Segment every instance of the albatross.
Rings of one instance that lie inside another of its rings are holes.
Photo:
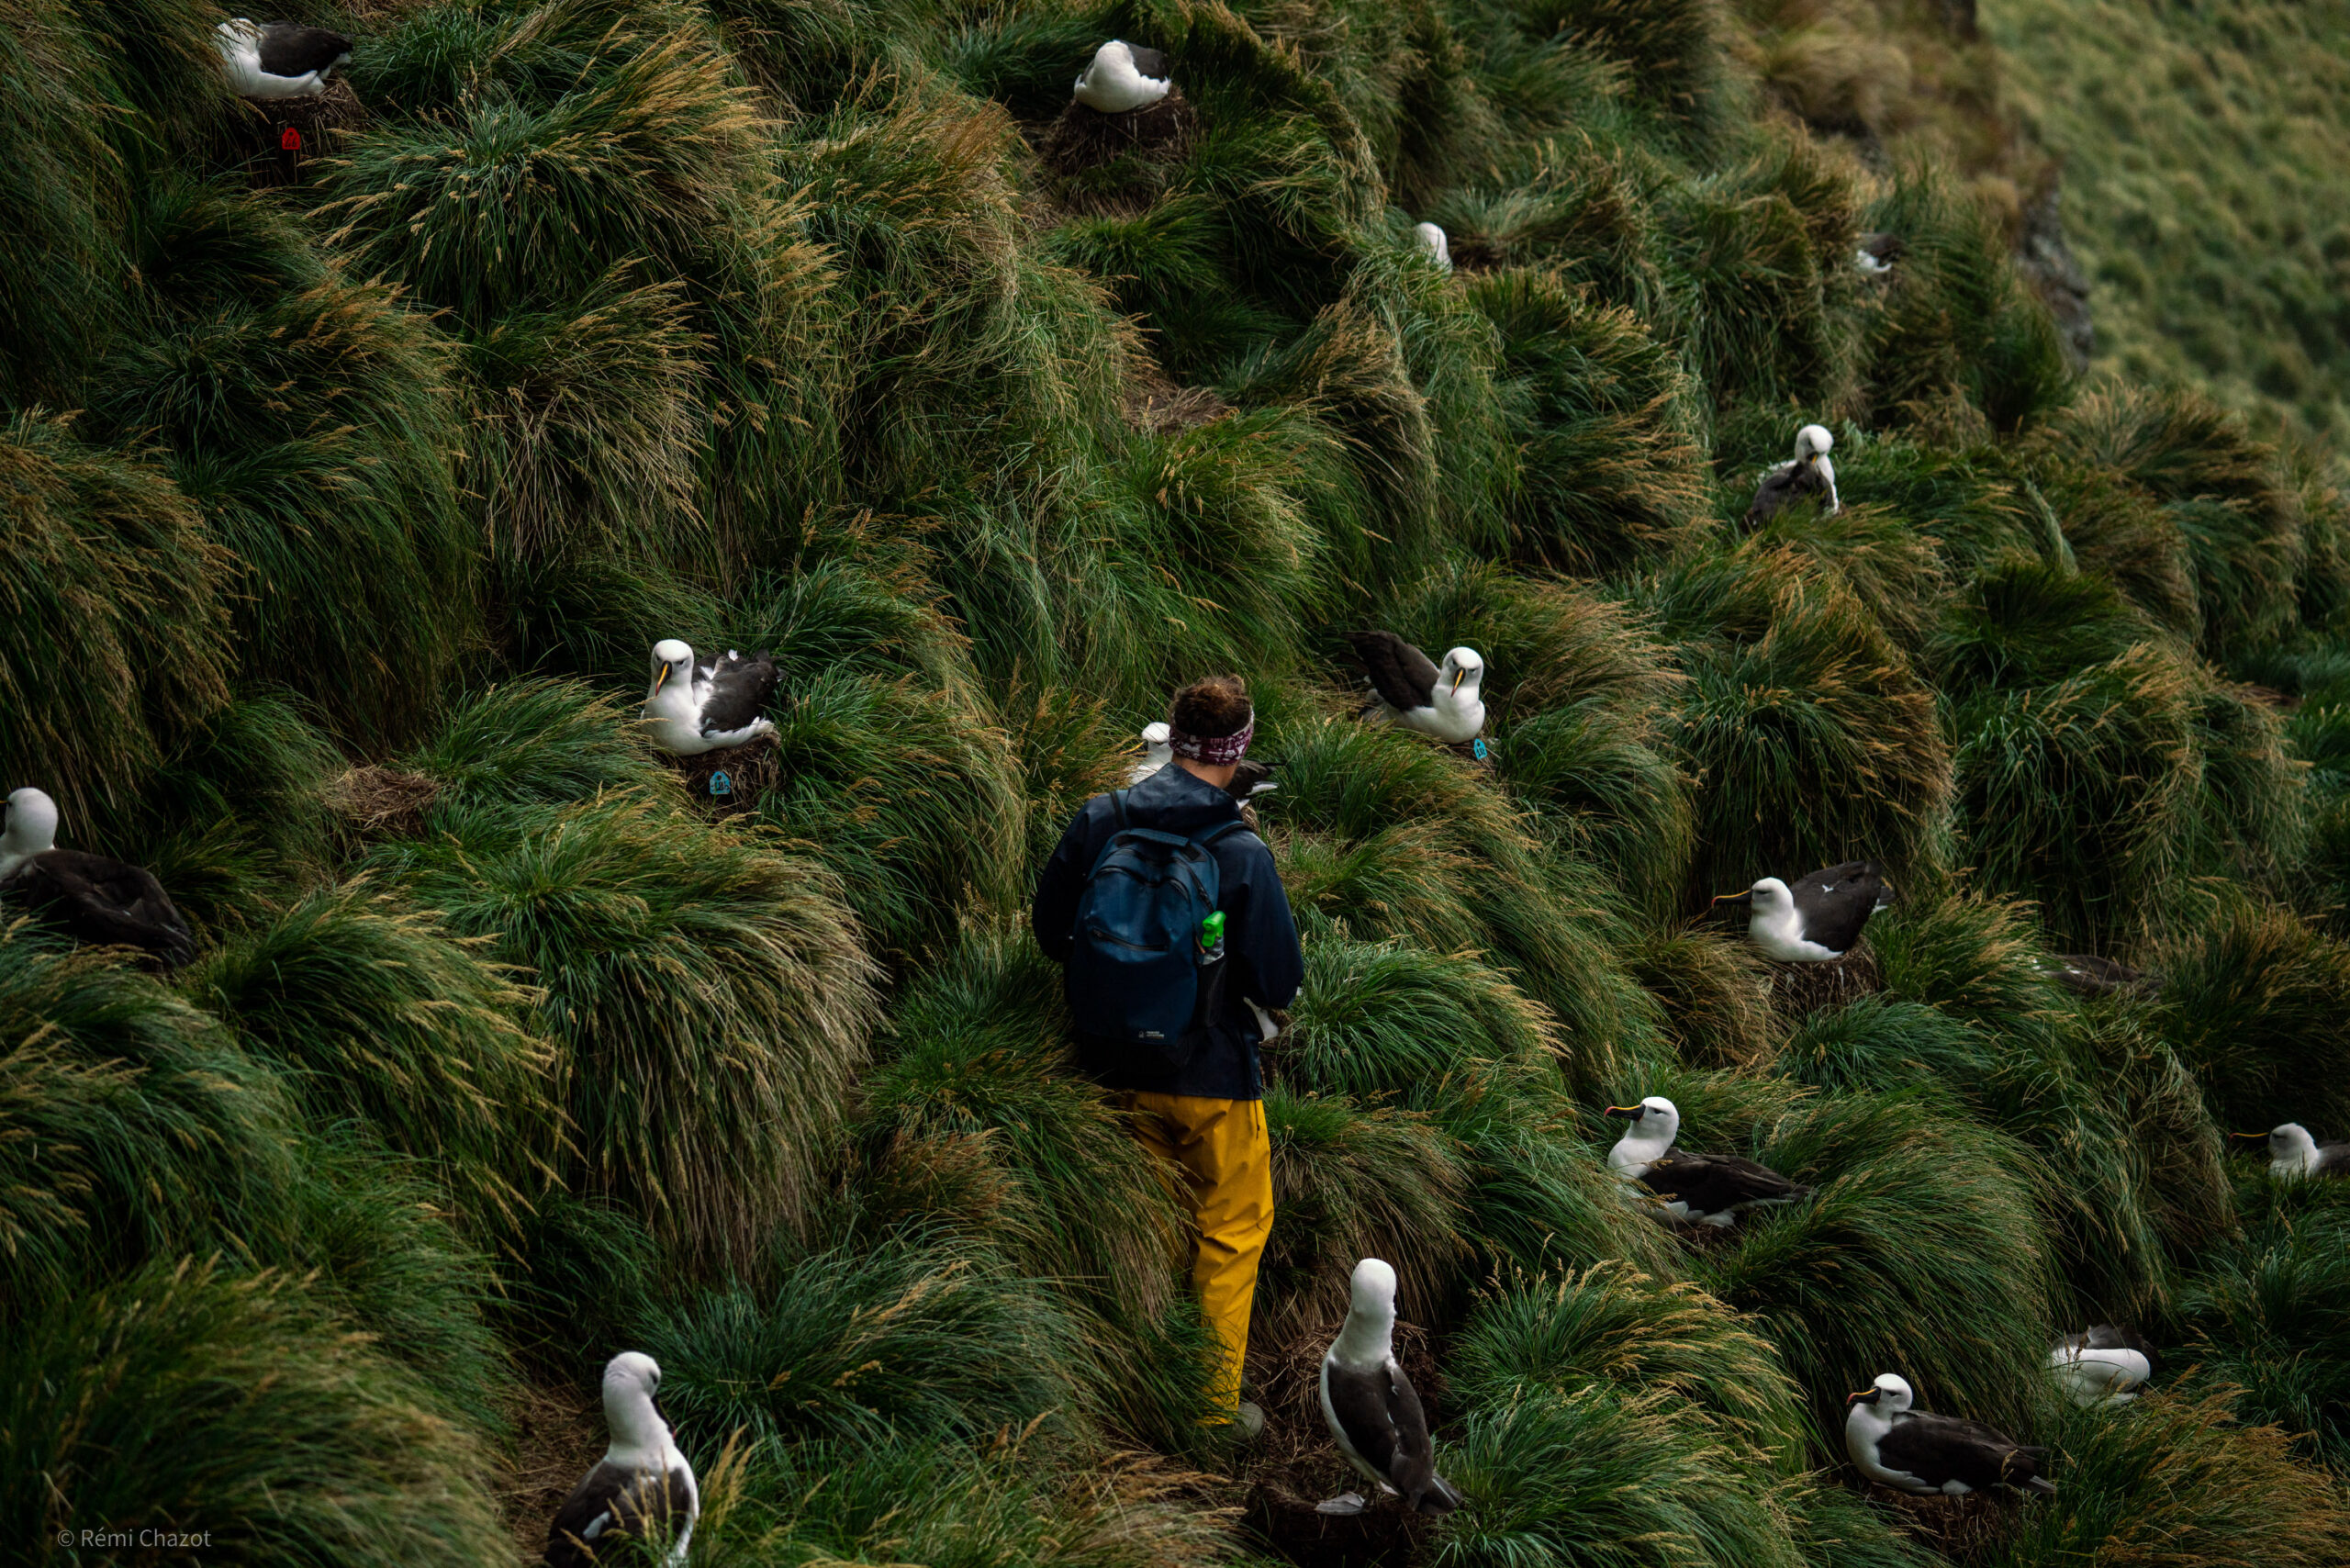
[[[551,1526],[543,1560],[548,1568],[578,1568],[621,1560],[620,1554],[602,1555],[602,1547],[619,1539],[643,1540],[649,1525],[656,1537],[675,1535],[664,1560],[670,1568],[684,1564],[699,1507],[697,1477],[654,1400],[662,1372],[652,1357],[629,1350],[611,1358],[603,1375],[602,1394],[610,1442],[605,1453],[561,1506]]]
[[[2230,1137],[2243,1141],[2266,1139],[2271,1159],[2270,1174],[2278,1179],[2294,1179],[2321,1176],[2336,1179],[2350,1174],[2350,1145],[2340,1142],[2318,1143],[2303,1126],[2295,1122],[2277,1126],[2266,1134],[2256,1132],[2230,1134]]]
[[[284,23],[259,24],[241,17],[217,25],[216,44],[232,90],[246,98],[272,100],[317,96],[326,90],[331,72],[350,57],[352,40],[324,28]]]
[[[2052,1378],[2080,1406],[2118,1406],[2135,1399],[2139,1388],[2151,1378],[2154,1358],[2151,1346],[2110,1324],[2099,1324],[2076,1334],[2062,1337],[2053,1344],[2047,1362]]]
[[[1441,227],[1432,222],[1423,221],[1415,225],[1415,233],[1427,254],[1446,272],[1452,271],[1452,263],[1449,255],[1448,236]]]
[[[1961,1495],[1999,1485],[2053,1495],[2057,1489],[2037,1473],[2045,1449],[2025,1447],[1984,1425],[1912,1409],[1911,1385],[1896,1374],[1876,1376],[1872,1390],[1849,1395],[1845,1446],[1853,1462],[1870,1479],[1911,1494]]]
[[[1130,788],[1167,766],[1172,757],[1170,724],[1162,721],[1149,723],[1139,733],[1146,748],[1143,757],[1131,766],[1127,781]]]
[[[743,745],[772,731],[773,723],[761,713],[778,684],[778,675],[769,654],[748,657],[732,650],[715,662],[697,662],[692,647],[678,639],[666,639],[654,645],[651,657],[652,681],[643,710],[655,745],[677,756],[693,756]]]
[[[1485,709],[1479,693],[1484,664],[1477,651],[1461,645],[1447,652],[1440,667],[1417,648],[1389,631],[1362,631],[1344,634],[1368,676],[1375,699],[1363,711],[1455,745],[1476,738],[1484,724]]]
[[[1607,1106],[1606,1114],[1628,1120],[1632,1125],[1609,1152],[1609,1166],[1622,1180],[1642,1183],[1658,1198],[1660,1211],[1671,1217],[1726,1228],[1735,1226],[1737,1214],[1756,1207],[1786,1204],[1808,1195],[1812,1189],[1792,1182],[1766,1167],[1740,1157],[1702,1154],[1673,1148],[1679,1127],[1678,1110],[1671,1100],[1651,1095],[1633,1106]]]
[[[1757,880],[1743,893],[1718,895],[1711,903],[1749,902],[1751,910],[1747,938],[1770,958],[1788,963],[1824,963],[1841,959],[1856,945],[1870,916],[1892,904],[1892,890],[1876,866],[1868,862],[1850,862],[1807,874],[1791,886],[1772,876]]]
[[[1794,460],[1769,470],[1761,482],[1743,521],[1750,529],[1768,522],[1787,506],[1805,497],[1824,498],[1826,516],[1841,511],[1834,468],[1829,455],[1834,444],[1832,434],[1819,424],[1806,424],[1796,432]]]
[[[1102,45],[1091,63],[1076,81],[1072,95],[1076,102],[1102,114],[1120,114],[1147,107],[1164,99],[1171,88],[1171,73],[1167,56],[1158,50],[1135,46],[1114,39]]]
[[[16,789],[0,806],[0,897],[41,912],[72,935],[92,944],[136,946],[155,955],[167,969],[178,968],[194,954],[190,931],[159,881],[147,870],[103,856],[53,847],[61,815],[52,799],[38,788]]]
[[[1335,1441],[1348,1463],[1381,1493],[1401,1495],[1406,1507],[1431,1514],[1449,1513],[1461,1505],[1460,1494],[1437,1472],[1424,1406],[1393,1350],[1397,1277],[1392,1266],[1380,1259],[1360,1260],[1350,1279],[1351,1301],[1348,1316],[1322,1361],[1319,1383],[1320,1405]],[[1349,1491],[1316,1505],[1318,1513],[1357,1515],[1367,1506],[1362,1495]]]

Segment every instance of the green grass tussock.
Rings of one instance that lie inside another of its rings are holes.
[[[624,797],[533,813],[475,816],[442,842],[378,851],[387,879],[465,938],[487,938],[487,954],[532,972],[540,991],[533,1022],[554,1043],[554,1101],[568,1120],[576,1154],[557,1167],[567,1189],[612,1196],[646,1210],[666,1239],[699,1260],[750,1266],[778,1227],[802,1224],[874,1021],[873,973],[831,876],[756,831],[708,826],[677,807]]]
[[[65,1526],[207,1528],[224,1561],[490,1563],[543,1537],[547,1488],[591,1450],[595,1372],[619,1349],[652,1350],[702,1487],[697,1562],[816,1568],[1177,1568],[1382,1556],[1387,1568],[1782,1568],[2335,1560],[2350,1417],[2341,1202],[2220,1139],[2290,1118],[2340,1138],[2350,902],[2350,552],[2329,208],[2338,0],[2125,16],[2101,0],[1328,0],[944,6],[915,0],[406,0],[322,14],[355,48],[323,102],[231,103],[207,10],[173,0],[0,3],[0,782],[57,798],[65,844],[152,869],[191,924],[197,953],[167,979],[0,906],[0,1445],[15,1531],[40,1556]],[[1263,1057],[1278,1203],[1251,1337],[1270,1440],[1243,1445],[1206,1406],[1217,1339],[1192,1296],[1182,1192],[1116,1097],[1075,1071],[1061,976],[1024,925],[1032,877],[1082,801],[1122,784],[1174,687],[1245,676],[1279,787],[1251,804],[1299,919],[1306,982]],[[1442,1464],[1473,1506],[1373,1541],[1298,1506],[1334,1471],[1304,1380],[1367,1254],[1393,1262]],[[1848,1484],[1837,1400],[1881,1371],[2052,1450],[2059,1494],[1940,1524]],[[1814,1190],[1723,1230],[1676,1228],[1607,1168],[1610,1102],[1670,1094],[1694,1148],[1750,1155]],[[1708,896],[1865,857],[1897,889],[1833,987],[1780,972]],[[681,766],[639,720],[653,642],[774,654],[773,736]],[[1347,632],[1484,655],[1483,750],[1369,721]],[[2076,1414],[2045,1383],[2047,1335],[2102,1320],[2154,1335],[2164,1375],[2135,1406]],[[1169,51],[1180,97],[1132,119],[1072,107],[1069,84],[1111,36]],[[1807,422],[1833,431],[1841,500],[1744,523],[1756,483]],[[2147,986],[2082,998],[2058,981],[2065,952],[2145,968]],[[2055,177],[2108,355],[2086,374]],[[1855,258],[1873,231],[1903,242],[1890,273]]]
[[[496,1563],[511,1551],[483,1479],[477,1441],[420,1400],[418,1379],[392,1364],[308,1298],[302,1283],[280,1273],[234,1280],[206,1264],[158,1265],[90,1296],[55,1302],[6,1342],[11,1406],[0,1421],[12,1475],[6,1511],[40,1561],[73,1562],[75,1548],[51,1549],[61,1531],[101,1528],[74,1522],[104,1518],[106,1530],[209,1533],[209,1551],[219,1562],[303,1564]]]

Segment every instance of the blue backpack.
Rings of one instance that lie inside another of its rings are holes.
[[[1209,846],[1244,823],[1237,820],[1218,824],[1195,837],[1129,825],[1124,790],[1110,795],[1117,828],[1094,861],[1080,898],[1075,922],[1075,946],[1064,973],[1068,995],[1080,1033],[1147,1049],[1172,1066],[1181,1066],[1192,1049],[1184,1038],[1200,1012],[1204,969],[1221,980],[1222,942],[1206,954],[1199,945],[1203,924],[1218,907],[1220,873]]]

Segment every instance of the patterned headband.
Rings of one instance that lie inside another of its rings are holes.
[[[1243,757],[1253,737],[1255,723],[1253,709],[1248,722],[1237,733],[1225,736],[1201,737],[1175,729],[1170,734],[1170,747],[1176,755],[1211,766],[1237,763]]]

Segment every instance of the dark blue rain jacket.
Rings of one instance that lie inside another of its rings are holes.
[[[1171,1068],[1122,1043],[1080,1036],[1078,1053],[1080,1069],[1106,1088],[1246,1101],[1262,1098],[1258,1053],[1261,1033],[1245,998],[1270,1010],[1290,1005],[1303,979],[1303,959],[1293,917],[1270,851],[1261,839],[1246,830],[1226,834],[1209,847],[1218,866],[1227,959],[1233,966],[1216,1014],[1192,1027],[1190,1055],[1180,1068]],[[1088,874],[1116,829],[1110,797],[1094,796],[1069,824],[1040,877],[1032,910],[1032,927],[1045,954],[1065,966],[1075,947],[1075,920]],[[1127,814],[1131,825],[1192,835],[1239,816],[1239,806],[1224,791],[1170,763],[1127,791]]]

